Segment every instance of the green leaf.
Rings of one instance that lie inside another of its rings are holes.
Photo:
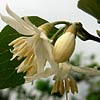
[[[19,34],[9,26],[7,26],[1,31],[0,36],[0,89],[11,87],[14,87],[23,83],[24,83],[23,75],[24,75],[23,73],[17,74],[15,69],[20,63],[21,62],[16,60],[16,59],[12,61],[10,61],[10,60],[12,56],[12,54],[11,54],[9,49],[11,48],[8,46],[8,43],[15,39],[16,38],[22,35]]]
[[[25,73],[20,73],[18,74],[15,69],[22,61],[23,60],[17,61],[19,60],[15,59],[12,61],[10,61],[10,60],[12,56],[11,52],[10,54],[10,48],[12,48],[7,45],[13,40],[21,36],[23,35],[21,35],[16,31],[14,29],[7,25],[0,33],[0,89],[8,88],[11,87],[15,87],[24,83],[24,81],[25,81],[23,77]],[[36,16],[30,16],[29,18],[33,24],[37,25],[35,26],[40,26],[42,24],[46,23],[47,21],[43,19]],[[52,36],[56,30],[57,29],[54,29],[50,36]]]
[[[30,16],[28,17],[31,22],[38,27],[39,26],[43,24],[49,22],[37,16]]]
[[[100,20],[100,0],[79,0],[78,5],[79,8],[89,14],[96,18],[99,22]]]

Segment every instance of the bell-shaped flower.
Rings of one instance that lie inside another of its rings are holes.
[[[52,25],[49,23],[44,24],[39,27],[37,27],[31,23],[27,17],[24,18],[24,20],[22,19],[18,16],[12,11],[11,11],[9,7],[7,5],[6,9],[8,13],[11,17],[3,16],[5,15],[0,14],[1,19],[18,32],[23,35],[26,35],[22,37],[20,37],[14,40],[10,43],[9,42],[9,46],[13,46],[13,50],[10,51],[13,53],[13,56],[11,60],[12,60],[17,57],[18,60],[22,59],[23,57],[25,58],[21,64],[16,68],[17,70],[17,72],[24,72],[28,73],[25,75],[28,76],[44,71],[44,66],[45,68],[46,61],[48,61],[52,67],[48,73],[49,76],[49,72],[51,76],[51,73],[55,70],[53,69],[57,70],[58,68],[58,64],[54,61],[52,53],[52,47],[53,47],[51,43],[50,44],[50,39],[48,39],[47,35],[46,35],[48,31],[52,28]],[[52,72],[50,72],[51,70]]]
[[[30,81],[42,78],[46,78],[50,76],[51,75],[55,75],[54,78],[55,82],[53,88],[51,92],[52,94],[55,93],[60,93],[60,95],[63,95],[65,91],[68,93],[69,93],[70,89],[73,94],[76,92],[77,94],[78,90],[77,85],[75,81],[70,76],[72,71],[75,71],[73,70],[72,69],[73,66],[67,62],[64,63],[60,63],[59,65],[59,69],[57,72],[57,69],[54,73],[52,70],[53,69],[48,68],[44,71],[39,73],[37,73],[34,75],[30,77],[31,76],[25,76],[26,82],[29,81]]]

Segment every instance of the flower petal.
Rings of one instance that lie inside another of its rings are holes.
[[[46,78],[54,74],[54,72],[51,68],[47,68],[46,70],[36,74],[35,75],[30,77],[26,76],[24,77],[26,82],[30,82],[34,80],[42,78]]]
[[[35,25],[31,23],[31,22],[28,17],[29,16],[24,16],[24,20],[25,22],[36,30],[38,31],[36,31],[38,34],[39,31]]]
[[[46,63],[46,54],[47,56],[46,52],[47,53],[45,49],[44,48],[43,41],[40,39],[39,39],[35,47],[34,48],[34,53],[35,51],[37,61],[38,71],[39,72],[43,71]]]
[[[34,30],[31,29],[31,30],[24,26],[20,24],[20,23],[13,19],[9,17],[5,16],[4,17],[1,13],[0,15],[1,19],[6,23],[13,28],[19,33],[25,35],[33,35]]]
[[[9,15],[11,16],[18,22],[22,25],[30,28],[33,28],[31,27],[22,19],[11,10],[8,5],[6,5],[6,9]]]
[[[31,23],[28,18],[27,16],[25,19],[27,19],[27,21],[25,22],[23,19],[20,18],[18,15],[15,14],[9,7],[8,5],[6,5],[6,9],[9,15],[11,15],[14,19],[24,26],[25,26],[31,30],[32,29],[33,30],[34,28],[36,34],[36,32],[40,32],[37,27]],[[28,23],[27,22],[28,21]],[[30,22],[30,24],[29,23]],[[31,24],[31,25],[30,25]]]
[[[26,35],[33,35],[37,33],[41,33],[41,32],[34,24],[33,27],[29,24],[27,23],[22,19],[18,16],[12,11],[10,9],[7,4],[6,9],[9,15],[10,15],[14,18],[11,18],[6,16],[2,16],[4,15],[0,14],[1,19],[6,23],[16,30],[18,32],[21,34]]]
[[[53,56],[52,51],[53,46],[52,45],[49,41],[45,40],[44,39],[43,43],[46,50],[45,54],[46,52],[46,57],[51,66],[55,72],[56,75],[59,71],[57,70],[59,70],[59,66],[58,63],[56,63]]]

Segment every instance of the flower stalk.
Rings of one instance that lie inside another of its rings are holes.
[[[54,21],[56,22],[52,22],[52,23],[54,26],[60,24],[64,24],[68,26],[70,26],[72,23],[65,21]]]

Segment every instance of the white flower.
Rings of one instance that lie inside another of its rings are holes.
[[[49,75],[55,75],[54,79],[55,81],[53,88],[51,92],[53,95],[53,93],[57,93],[59,92],[62,96],[66,90],[66,93],[69,93],[71,91],[73,94],[78,93],[78,88],[76,83],[74,79],[73,79],[71,74],[74,72],[76,72],[80,74],[83,74],[91,76],[96,76],[100,75],[100,71],[98,70],[96,69],[98,68],[90,68],[86,67],[74,66],[68,62],[63,62],[65,63],[59,63],[59,69],[57,73],[57,71],[55,72],[49,71],[52,69],[49,69],[49,68],[42,72],[36,74],[30,77],[25,77],[26,80],[31,80],[29,81],[39,79],[44,77],[45,78],[49,77]]]
[[[72,68],[73,66],[67,62],[64,63],[60,63],[59,66],[59,70],[55,72],[53,72],[51,68],[50,70],[49,68],[42,72],[38,73],[37,73],[34,75],[30,77],[31,76],[27,77],[29,76],[25,76],[26,81],[30,81],[42,78],[46,78],[50,76],[51,75],[55,75],[54,79],[55,81],[53,88],[51,92],[53,94],[54,93],[58,93],[58,92],[62,95],[63,95],[65,90],[66,90],[67,94],[71,89],[71,91],[74,95],[75,91],[77,94],[78,90],[75,80],[70,77],[71,74],[70,73],[72,72]],[[64,83],[65,81],[65,85],[64,87]],[[66,89],[65,87],[66,85]]]
[[[39,73],[44,71],[44,68],[47,60],[49,62],[51,66],[50,70],[48,70],[47,76],[54,72],[54,68],[56,70],[58,70],[58,64],[54,61],[52,53],[52,47],[53,47],[48,38],[46,35],[46,32],[43,28],[42,30],[43,26],[41,26],[38,28],[34,25],[26,18],[22,19],[9,9],[8,5],[6,8],[6,9],[8,13],[11,17],[3,16],[4,15],[0,14],[2,20],[12,27],[13,28],[18,32],[21,34],[26,35],[25,37],[20,37],[14,40],[10,43],[9,42],[9,46],[13,46],[14,49],[10,51],[13,53],[13,56],[11,60],[12,60],[16,57],[18,57],[17,59],[19,60],[24,57],[25,57],[24,61],[17,67],[17,72],[27,72],[26,76],[29,76],[34,74]]]

